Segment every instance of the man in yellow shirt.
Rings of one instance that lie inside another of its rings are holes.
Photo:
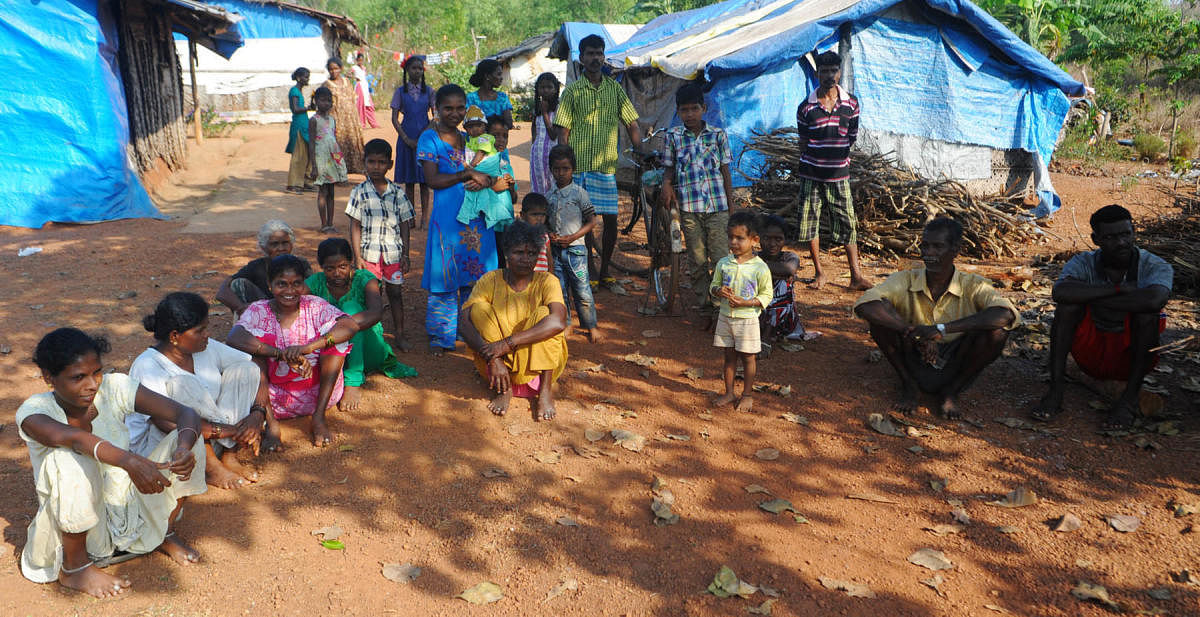
[[[1020,314],[983,276],[958,271],[953,264],[962,242],[962,226],[951,218],[936,218],[923,231],[920,254],[925,268],[899,271],[864,293],[854,304],[855,314],[869,322],[871,336],[901,379],[901,395],[894,408],[907,414],[916,410],[919,391],[940,397],[937,414],[950,419],[961,417],[956,400],[983,370],[1001,354],[1009,332],[1020,323]]]

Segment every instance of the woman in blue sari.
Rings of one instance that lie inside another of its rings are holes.
[[[436,356],[454,348],[457,337],[457,319],[462,304],[470,294],[472,286],[482,275],[498,267],[497,243],[494,231],[487,227],[480,216],[463,225],[456,218],[467,190],[508,190],[507,182],[464,167],[465,135],[457,129],[466,112],[466,93],[457,84],[446,84],[435,93],[435,104],[438,114],[436,123],[419,136],[416,156],[421,165],[426,182],[434,191],[421,286],[429,292],[425,325],[429,338],[430,351]]]

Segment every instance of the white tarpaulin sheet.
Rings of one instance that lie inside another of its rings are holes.
[[[222,95],[239,94],[269,88],[293,85],[291,75],[298,67],[306,67],[311,71],[310,83],[317,86],[326,79],[325,65],[328,55],[323,37],[249,39],[227,60],[203,47],[198,47],[196,75],[197,85],[204,88],[206,95]],[[186,66],[188,55],[188,42],[176,40],[177,52],[184,67],[182,73],[183,83],[190,88],[191,82],[190,74]]]

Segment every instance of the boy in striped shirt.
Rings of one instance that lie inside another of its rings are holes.
[[[866,291],[870,286],[861,272],[856,241],[856,224],[849,184],[850,151],[857,138],[859,119],[859,104],[855,97],[839,85],[841,58],[836,52],[828,51],[817,55],[817,72],[820,86],[797,108],[797,128],[802,154],[799,175],[802,179],[800,201],[797,217],[798,242],[808,242],[815,269],[814,279],[810,287],[820,289],[829,280],[820,264],[819,227],[822,219],[826,219],[831,242],[845,246],[851,277],[849,288]]]
[[[549,203],[545,196],[539,193],[527,193],[522,200],[520,217],[525,222],[536,227],[546,227]],[[548,234],[540,251],[534,267],[534,272],[551,272],[549,255],[550,243]]]

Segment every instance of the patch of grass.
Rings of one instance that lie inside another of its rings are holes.
[[[1149,133],[1142,132],[1135,135],[1133,140],[1134,148],[1140,160],[1154,162],[1166,155],[1167,147],[1166,141],[1156,135]]]
[[[1129,156],[1129,151],[1114,140],[1100,140],[1093,145],[1089,145],[1088,141],[1093,134],[1095,129],[1091,122],[1079,122],[1067,128],[1063,138],[1056,150],[1055,157],[1062,159],[1074,159],[1092,163],[1109,160],[1116,161],[1127,160]]]

